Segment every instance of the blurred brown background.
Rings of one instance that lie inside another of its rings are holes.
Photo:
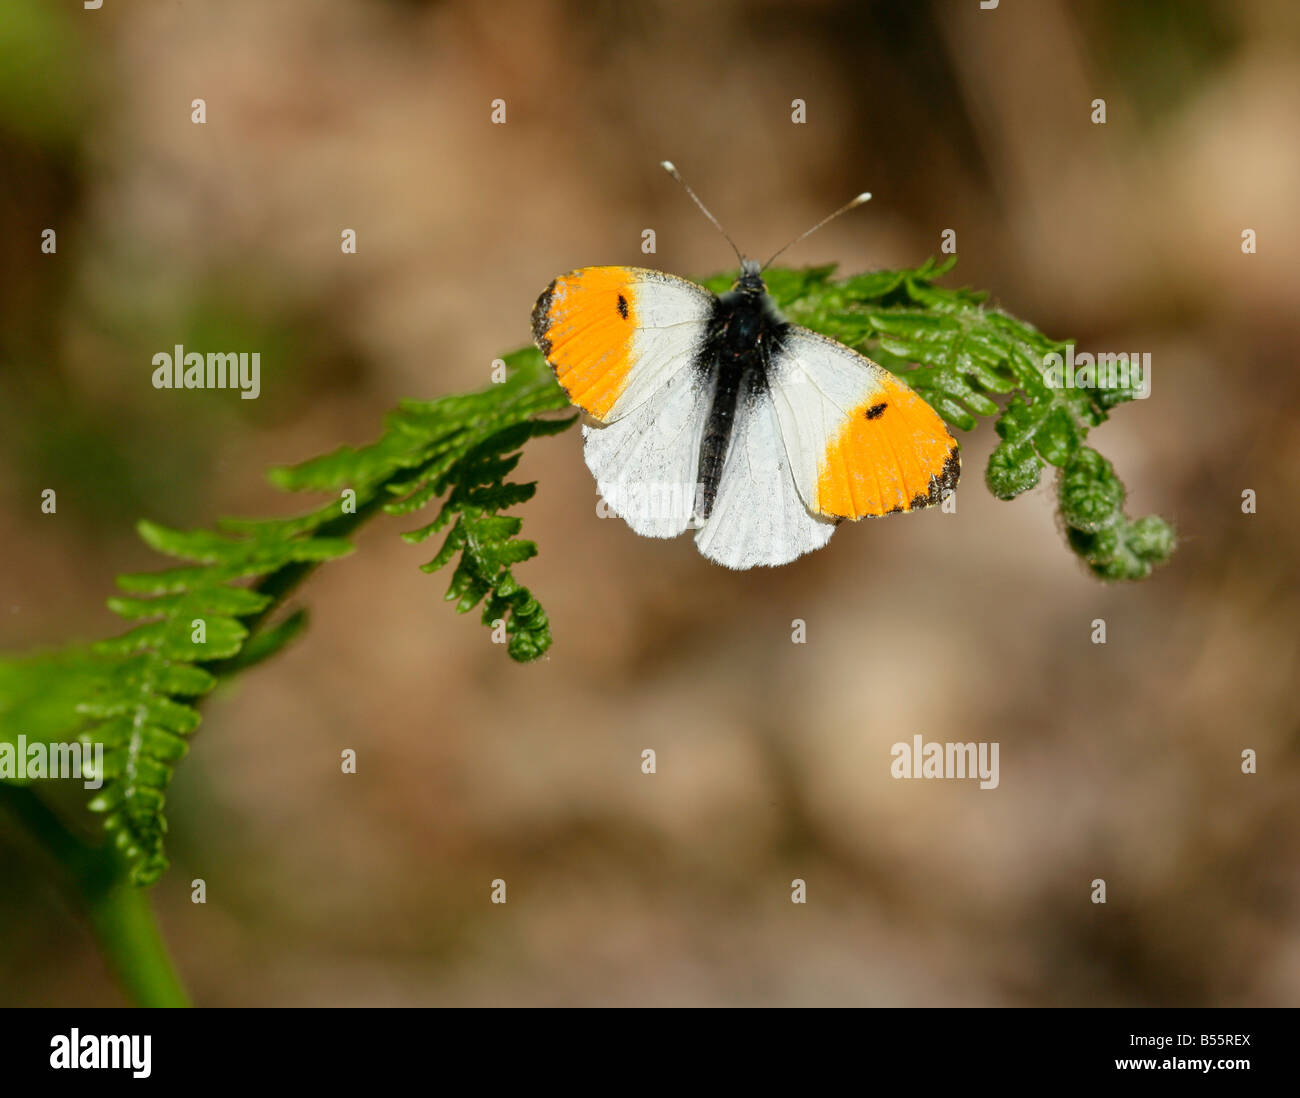
[[[1129,485],[1129,513],[1169,516],[1183,537],[1174,561],[1144,584],[1104,587],[1078,566],[1057,532],[1051,479],[1013,504],[995,502],[981,483],[992,425],[966,436],[960,510],[843,528],[826,549],[779,570],[732,575],[698,557],[689,539],[658,543],[599,519],[577,432],[531,444],[520,471],[541,485],[522,515],[542,554],[519,571],[550,611],[556,642],[544,663],[515,667],[474,620],[454,615],[392,518],[369,524],[353,557],[323,569],[300,593],[314,624],[290,651],[213,699],[170,794],[172,871],[154,891],[165,931],[196,1000],[204,1004],[1291,1004],[1300,1000],[1300,740],[1297,736],[1297,342],[1300,338],[1300,10],[1289,0],[942,3],[421,3],[414,0],[107,0],[103,7],[7,0],[0,31],[0,650],[92,638],[120,628],[103,604],[116,572],[159,566],[132,533],[141,515],[181,527],[308,506],[266,486],[264,468],[373,438],[394,403],[482,386],[494,356],[526,343],[534,296],[558,272],[589,263],[646,263],[691,276],[726,267],[731,253],[656,162],[671,157],[744,249],[762,257],[862,188],[876,200],[798,247],[789,261],[863,268],[920,263],[955,228],[961,281],[1079,349],[1152,352],[1153,396],[1120,409],[1092,438]],[[0,822],[0,1003],[115,1004],[121,997],[38,853]],[[150,356],[173,345],[262,351],[263,395],[153,390]],[[889,746],[914,736],[1001,743],[1001,786],[891,780]],[[339,774],[341,748],[358,749],[359,774]],[[59,490],[58,516],[39,513],[43,487]],[[508,905],[487,902],[495,877],[509,882]],[[44,227],[58,229],[58,255],[38,251]],[[340,254],[341,229],[357,230],[359,254]],[[644,227],[658,231],[658,255],[639,252]],[[640,774],[644,747],[658,750],[658,774]],[[208,904],[188,902],[194,877],[207,880]],[[790,903],[792,878],[808,881],[808,904]],[[190,123],[192,98],[207,99],[207,125]],[[1258,751],[1259,774],[1239,772],[1245,747]],[[1108,881],[1108,904],[1089,902],[1094,877]],[[1258,255],[1241,254],[1242,229],[1258,232]],[[807,100],[807,125],[791,125],[792,99]],[[792,619],[807,621],[807,645],[790,644]],[[1241,514],[1243,489],[1258,492],[1259,514]],[[1108,644],[1089,643],[1096,617],[1108,621]],[[491,126],[489,101],[500,97],[509,122]]]

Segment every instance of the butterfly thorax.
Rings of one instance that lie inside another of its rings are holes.
[[[699,495],[696,518],[699,523],[707,520],[712,512],[738,411],[767,390],[769,364],[781,347],[789,325],[780,317],[757,270],[746,268],[731,290],[717,298],[695,366],[711,389],[711,403],[701,443],[698,479]]]

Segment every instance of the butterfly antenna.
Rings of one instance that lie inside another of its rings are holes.
[[[764,270],[778,257],[789,248],[805,239],[834,219],[843,214],[863,204],[871,199],[872,195],[868,191],[858,195],[846,204],[788,243],[776,252],[759,270]]]
[[[718,221],[684,180],[673,163],[669,161],[662,161],[661,165],[686,191],[703,213],[724,237],[735,253],[743,266],[745,258]]]

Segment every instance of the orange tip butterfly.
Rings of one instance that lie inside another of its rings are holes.
[[[937,504],[960,477],[959,447],[938,415],[899,378],[849,347],[783,320],[767,292],[761,272],[784,248],[761,266],[739,254],[742,275],[721,297],[693,282],[653,270],[618,266],[584,267],[556,278],[540,296],[532,313],[534,339],[572,403],[584,412],[584,455],[606,505],[640,535],[667,538],[691,529],[702,555],[731,569],[782,565],[825,545],[840,521],[912,511]],[[727,234],[670,163],[663,164],[729,242]],[[790,243],[796,243],[835,217],[871,198],[862,194]]]

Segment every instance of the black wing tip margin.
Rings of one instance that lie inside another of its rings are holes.
[[[550,325],[550,315],[556,287],[559,280],[557,279],[551,282],[539,297],[533,309],[531,317],[533,337],[537,346],[549,363],[551,352],[551,345],[547,335]]]
[[[961,468],[959,445],[954,441],[943,466],[939,472],[931,476],[925,495],[917,494],[905,505],[897,505],[878,515],[870,515],[865,517],[879,517],[925,509],[942,503],[945,491],[956,486],[960,476]]]
[[[930,478],[927,495],[923,497],[919,495],[912,500],[908,510],[937,505],[942,502],[944,492],[956,486],[960,476],[961,467],[959,447],[955,440],[941,470]]]

